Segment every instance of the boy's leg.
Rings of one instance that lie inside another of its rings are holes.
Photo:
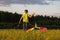
[[[25,30],[25,22],[23,22],[23,30]]]
[[[23,30],[27,30],[27,23],[25,21],[23,24]]]
[[[27,30],[27,21],[25,24],[25,30]]]

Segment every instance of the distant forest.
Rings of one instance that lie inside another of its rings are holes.
[[[0,11],[0,29],[11,29],[15,28],[18,29],[22,28],[23,21],[21,24],[19,24],[19,20],[22,14],[19,14],[15,12],[15,13],[4,11]],[[43,26],[48,28],[49,29],[60,29],[60,18],[55,17],[51,16],[50,18],[50,16],[46,16],[45,14],[45,16],[41,15],[37,15],[31,18],[29,18],[29,23],[28,28],[29,28],[33,26],[34,26],[35,23],[37,23],[38,27],[42,26],[43,24]]]

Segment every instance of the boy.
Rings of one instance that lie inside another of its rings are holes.
[[[23,18],[23,29],[26,30],[27,30],[27,25],[29,21],[28,18],[29,16],[30,18],[34,16],[35,13],[34,13],[31,15],[28,14],[28,10],[24,10],[24,12],[21,18],[20,19],[19,24]]]

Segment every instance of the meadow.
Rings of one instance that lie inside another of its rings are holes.
[[[60,40],[60,30],[44,30],[46,31],[39,30],[35,30],[28,32],[25,31],[20,29],[0,29],[0,40]]]

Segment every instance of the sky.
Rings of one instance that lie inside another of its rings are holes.
[[[16,11],[18,14],[22,14],[25,9],[28,9],[29,10],[29,14],[31,14],[35,12],[37,16],[38,15],[42,15],[55,16],[60,17],[60,0],[0,0],[0,11],[7,11],[15,13]]]

